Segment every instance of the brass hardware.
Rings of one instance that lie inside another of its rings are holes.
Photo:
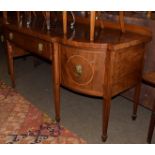
[[[75,69],[75,72],[78,77],[82,75],[82,65],[78,64],[75,66],[76,71]]]
[[[40,53],[40,55],[43,50],[43,45],[44,44],[40,43],[38,45],[38,53]]]
[[[5,36],[1,35],[1,42],[4,42],[4,37]]]
[[[12,40],[13,38],[13,33],[11,31],[9,34],[9,39]]]

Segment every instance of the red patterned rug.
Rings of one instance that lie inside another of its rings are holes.
[[[3,144],[9,143],[18,144],[31,144],[35,143],[48,144],[57,144],[86,143],[83,139],[78,137],[78,136],[67,129],[63,127],[61,127],[53,121],[44,113],[43,113],[34,106],[17,92],[13,89],[5,84],[4,82],[0,81],[0,143]]]

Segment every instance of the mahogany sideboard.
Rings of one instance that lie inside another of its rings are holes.
[[[128,89],[135,87],[133,114],[132,116],[135,120],[137,110],[139,93],[142,74],[143,64],[145,49],[145,44],[150,40],[150,36],[140,34],[127,31],[123,33],[118,28],[110,27],[111,28],[106,27],[104,28],[96,27],[94,31],[94,41],[90,43],[89,25],[77,23],[74,30],[72,30],[68,27],[68,32],[64,37],[63,32],[62,23],[49,31],[42,29],[37,26],[31,26],[27,28],[27,26],[15,24],[5,24],[4,27],[8,57],[9,71],[13,86],[15,86],[15,82],[13,64],[13,58],[14,54],[13,47],[16,46],[45,58],[51,61],[53,61],[52,66],[54,89],[54,98],[56,121],[60,122],[60,85],[64,86],[76,92],[88,95],[103,97],[103,101],[102,140],[106,142],[107,136],[108,125],[110,114],[111,98]]]

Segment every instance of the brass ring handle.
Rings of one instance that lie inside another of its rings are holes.
[[[40,53],[40,55],[43,50],[43,45],[44,44],[40,43],[38,45],[38,53]]]
[[[75,66],[75,72],[77,77],[80,77],[81,76],[83,71],[82,70],[82,65],[78,64],[76,65]]]
[[[9,34],[9,39],[12,40],[13,38],[13,33],[11,31]]]

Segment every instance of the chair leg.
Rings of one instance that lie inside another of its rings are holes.
[[[151,143],[153,133],[155,125],[155,105],[154,103],[154,108],[152,113],[151,116],[149,127],[147,139],[148,144],[149,143]]]
[[[137,116],[137,112],[138,108],[140,95],[141,83],[138,83],[135,88],[134,101],[133,109],[132,120],[136,120]]]

